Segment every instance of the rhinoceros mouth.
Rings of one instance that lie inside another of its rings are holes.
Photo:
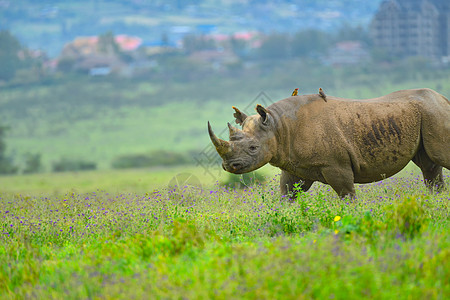
[[[240,174],[245,173],[246,171],[247,166],[242,162],[240,161],[233,161],[231,162],[226,162],[228,163],[223,162],[222,165],[223,169],[231,173]]]

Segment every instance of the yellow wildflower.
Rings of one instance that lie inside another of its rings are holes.
[[[340,231],[336,229],[334,232],[336,236],[339,232]]]
[[[339,221],[340,219],[341,221],[341,217],[339,216],[335,216],[334,221],[335,222]]]

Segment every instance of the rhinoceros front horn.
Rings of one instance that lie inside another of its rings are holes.
[[[214,133],[208,120],[208,130],[210,138],[216,149],[219,155],[221,156],[229,152],[230,148],[230,143],[217,137]]]

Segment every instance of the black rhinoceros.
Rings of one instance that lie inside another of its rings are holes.
[[[444,184],[442,168],[450,169],[450,101],[430,88],[398,91],[378,98],[363,100],[346,99],[328,96],[326,102],[318,95],[293,96],[279,101],[266,108],[260,105],[255,106],[258,114],[247,116],[234,107],[236,122],[242,125],[242,130],[229,125],[230,141],[224,141],[215,136],[208,121],[209,135],[223,161],[223,168],[228,172],[240,174],[255,170],[268,163],[282,170],[280,184],[282,194],[287,194],[293,190],[293,184],[300,182],[302,191],[307,191],[315,181],[329,184],[340,197],[355,196],[354,183],[368,183],[388,178],[401,170],[412,160],[422,171],[426,185],[431,188],[442,188]]]

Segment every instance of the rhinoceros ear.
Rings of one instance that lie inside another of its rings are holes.
[[[263,105],[258,104],[256,107],[256,110],[261,117],[262,118],[262,122],[265,126],[266,125],[268,124],[269,112],[267,109],[262,106]]]
[[[242,125],[244,121],[247,117],[248,116],[244,113],[243,113],[237,108],[233,106],[232,107],[235,111],[236,112],[232,115],[236,118],[236,123],[242,126]]]

